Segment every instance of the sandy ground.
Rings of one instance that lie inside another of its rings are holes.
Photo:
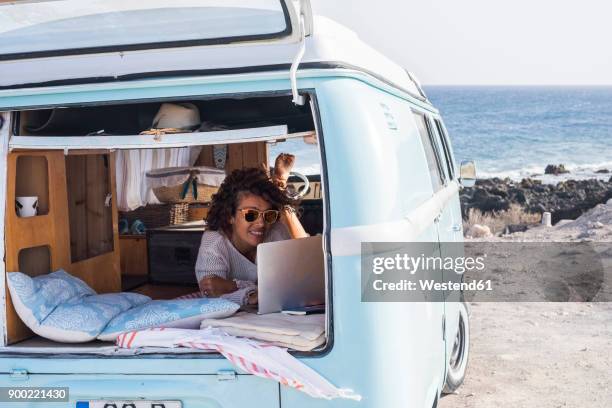
[[[471,320],[471,347],[466,379],[461,388],[455,393],[441,398],[440,408],[612,408],[612,303],[474,303],[470,305]]]
[[[471,347],[466,379],[462,387],[455,393],[442,398],[439,408],[612,408],[612,302],[574,303],[563,302],[515,303],[480,303],[470,303]],[[577,220],[564,222],[552,228],[541,227],[502,238],[488,238],[484,241],[612,241],[612,202],[598,206]],[[603,284],[609,288],[610,281]]]

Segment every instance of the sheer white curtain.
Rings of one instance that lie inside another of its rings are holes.
[[[146,178],[146,172],[153,169],[173,167],[193,166],[202,147],[187,147],[185,148],[145,149],[119,150],[116,155],[117,206],[120,211],[129,211],[148,204],[160,204],[152,191],[147,185]]]

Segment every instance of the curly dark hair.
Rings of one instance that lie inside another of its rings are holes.
[[[259,196],[268,202],[274,209],[279,210],[285,205],[297,206],[297,201],[287,197],[283,191],[272,182],[268,175],[263,169],[255,168],[247,168],[235,170],[225,178],[216,194],[213,195],[211,205],[206,218],[208,229],[217,231],[220,230],[229,235],[231,231],[230,217],[234,215],[242,195],[248,193]]]

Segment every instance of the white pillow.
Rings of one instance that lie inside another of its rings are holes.
[[[121,333],[156,327],[199,329],[200,323],[203,319],[212,319],[228,317],[236,312],[240,306],[233,302],[219,298],[197,298],[191,299],[155,300],[134,308],[115,317],[97,338],[106,341],[114,341]]]
[[[32,278],[20,272],[14,272],[8,273],[8,284],[13,304],[18,315],[25,324],[35,333],[41,336],[55,341],[72,343],[91,341],[105,328],[109,321],[122,312],[151,300],[149,297],[134,293],[118,293],[98,295],[81,280],[61,270]]]

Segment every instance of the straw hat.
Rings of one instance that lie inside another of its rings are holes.
[[[199,127],[201,122],[198,108],[194,104],[190,103],[175,104],[173,103],[163,103],[153,120],[152,127],[154,129],[163,129],[170,128],[182,130],[193,130]]]

